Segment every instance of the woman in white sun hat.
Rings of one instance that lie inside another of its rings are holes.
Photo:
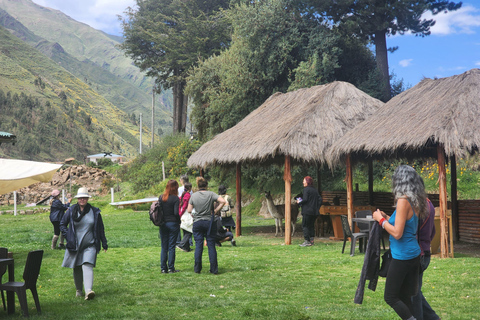
[[[101,248],[106,252],[108,248],[102,217],[100,213],[100,209],[92,206],[88,202],[89,198],[88,189],[83,187],[79,189],[76,196],[78,203],[73,205],[67,210],[60,223],[60,228],[67,241],[65,254],[62,266],[64,267],[73,268],[73,274],[77,297],[83,296],[82,289],[82,283],[85,289],[85,300],[90,300],[95,297],[95,293],[92,289],[93,285],[93,267],[95,267],[97,255]]]

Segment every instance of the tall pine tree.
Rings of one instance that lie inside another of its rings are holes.
[[[131,57],[136,65],[149,76],[154,77],[159,88],[172,88],[174,101],[173,122],[173,132],[185,132],[187,113],[187,98],[184,93],[185,81],[189,69],[197,63],[200,58],[205,58],[218,52],[229,44],[229,28],[221,10],[228,7],[229,0],[137,0],[134,8],[128,7],[122,20],[123,35],[125,40],[121,46],[127,56]]]
[[[386,35],[404,34],[409,31],[417,36],[423,37],[430,35],[430,28],[435,24],[435,20],[431,19],[430,20],[422,19],[422,14],[430,10],[434,16],[441,12],[453,11],[459,9],[463,3],[456,3],[446,0],[333,0],[327,1],[321,0],[310,0],[312,4],[318,11],[343,27],[353,32],[358,36],[366,39],[372,42],[375,46],[377,66],[380,72],[383,88],[382,100],[386,102],[391,98],[391,91],[387,52]]]

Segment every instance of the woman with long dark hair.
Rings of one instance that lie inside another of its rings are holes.
[[[401,165],[395,171],[392,178],[392,191],[395,199],[396,209],[390,217],[378,209],[373,213],[373,217],[390,235],[390,248],[392,255],[392,261],[388,270],[385,287],[384,298],[387,304],[403,319],[411,320],[415,319],[413,315],[412,298],[417,292],[419,280],[420,255],[421,251],[417,238],[418,224],[419,219],[424,219],[428,216],[427,199],[423,180],[412,167],[405,165]]]
[[[180,270],[175,269],[175,248],[180,229],[179,203],[178,190],[179,186],[177,181],[172,179],[168,181],[165,191],[159,199],[161,207],[162,206],[165,223],[160,226],[161,252],[161,273],[175,273]]]

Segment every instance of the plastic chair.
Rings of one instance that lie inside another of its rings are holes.
[[[349,237],[351,238],[351,244],[350,255],[354,257],[355,245],[358,238],[359,240],[359,249],[361,253],[362,251],[362,245],[363,247],[363,253],[365,250],[368,237],[368,234],[363,232],[355,233],[352,232],[350,227],[348,223],[348,217],[345,215],[341,215],[341,219],[344,236],[343,248],[342,249],[342,254],[344,253],[345,245]],[[363,244],[362,242],[363,239]]]
[[[0,247],[0,259],[4,259],[8,258],[8,249],[3,247]],[[0,283],[3,281],[1,281],[3,276],[6,272],[7,268],[6,266],[0,266]],[[6,311],[6,307],[5,298],[3,290],[0,290],[1,296],[2,296],[2,300],[4,311]]]
[[[355,217],[358,218],[365,218],[368,216],[366,215],[372,216],[372,211],[370,210],[362,210],[360,211],[356,211],[355,213]],[[356,224],[361,232],[363,232],[367,233],[368,236],[370,231],[369,227],[369,224],[367,223],[357,222]],[[386,231],[382,230],[382,234],[381,239],[383,247],[384,251],[385,250],[385,246],[383,233]]]
[[[0,290],[11,291],[16,292],[20,303],[21,308],[25,317],[29,317],[27,303],[26,292],[27,288],[31,290],[35,303],[38,314],[40,314],[41,310],[37,292],[36,285],[40,269],[43,256],[43,250],[37,250],[29,252],[27,258],[25,267],[23,275],[24,282],[8,282],[0,284]]]

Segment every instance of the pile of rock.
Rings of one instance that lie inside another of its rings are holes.
[[[55,174],[50,182],[46,183],[37,183],[21,189],[17,191],[17,204],[24,204],[37,203],[42,200],[48,198],[54,189],[65,190],[66,193],[70,191],[72,186],[76,185],[88,188],[89,194],[96,195],[102,192],[108,192],[108,190],[102,190],[102,182],[106,179],[114,179],[114,176],[101,169],[88,167],[84,165],[77,166],[72,166],[61,169]],[[14,205],[14,196],[13,192],[8,194],[0,195],[0,205]]]

